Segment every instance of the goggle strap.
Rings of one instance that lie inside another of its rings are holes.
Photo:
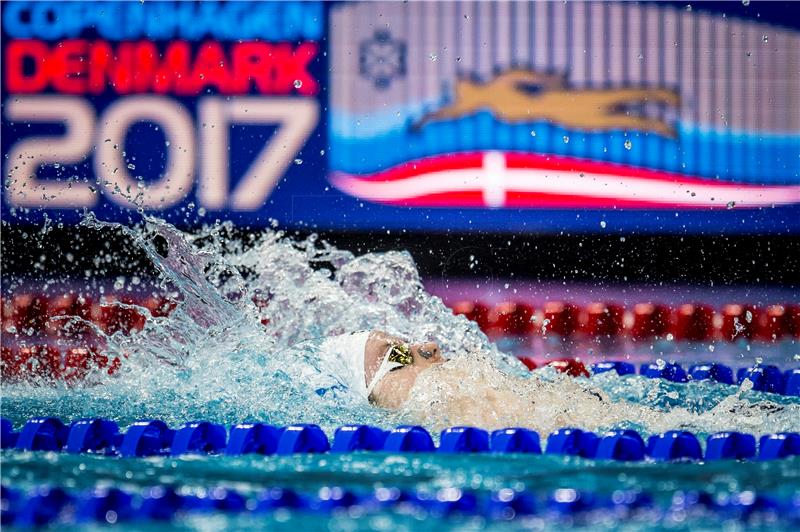
[[[371,395],[372,391],[376,385],[387,373],[396,368],[405,366],[406,365],[398,362],[389,361],[389,357],[394,347],[392,345],[386,352],[380,365],[371,382],[367,387],[367,399]]]

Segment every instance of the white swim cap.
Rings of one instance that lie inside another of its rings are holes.
[[[349,333],[331,337],[324,340],[320,346],[320,352],[319,357],[324,370],[328,372],[366,401],[368,401],[368,394],[365,373],[365,348],[371,331],[360,331],[362,332]]]

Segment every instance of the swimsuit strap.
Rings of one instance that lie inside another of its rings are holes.
[[[388,359],[393,347],[391,345],[387,350],[379,367],[372,380],[368,386],[366,391],[368,399],[373,389],[380,380],[390,371],[404,365],[397,362],[390,362]]]

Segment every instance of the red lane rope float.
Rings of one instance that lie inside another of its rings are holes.
[[[639,303],[634,306],[630,324],[628,328],[630,336],[636,340],[643,340],[656,337],[665,337],[669,333],[669,329],[671,317],[671,310],[666,305],[647,303]]]
[[[584,363],[577,359],[564,358],[548,361],[545,365],[553,368],[558,371],[574,377],[587,377],[591,376]]]
[[[522,302],[503,302],[491,307],[479,301],[459,301],[452,305],[453,314],[462,315],[475,322],[488,335],[493,338],[500,336],[553,335],[565,338],[578,334],[594,337],[607,337],[626,336],[637,341],[656,339],[683,341],[778,341],[785,338],[800,338],[800,304],[775,304],[763,307],[752,305],[729,304],[716,311],[711,305],[686,303],[673,308],[657,303],[639,303],[628,309],[614,302],[593,302],[582,308],[570,302],[548,301],[539,309]]]
[[[696,304],[683,304],[677,308],[673,315],[672,326],[670,329],[673,336],[677,340],[702,341],[712,339],[714,331],[714,311],[712,307],[708,305]]]
[[[615,302],[593,302],[582,308],[567,301],[548,301],[538,308],[521,301],[502,302],[492,307],[480,301],[459,301],[452,305],[453,312],[476,322],[482,330],[492,337],[540,334],[567,337],[578,334],[596,337],[611,337],[625,335],[635,340],[665,339],[683,341],[737,340],[773,341],[788,337],[800,338],[800,304],[776,304],[760,307],[750,304],[728,304],[716,310],[708,304],[686,303],[673,308],[657,303],[639,303],[627,309]],[[75,316],[94,323],[107,334],[121,331],[125,333],[143,329],[147,316],[130,305],[145,307],[153,317],[168,316],[178,303],[157,295],[105,295],[100,299],[74,294],[51,296],[41,294],[19,293],[2,299],[2,331],[7,334],[15,332],[30,336],[60,336],[70,316]],[[69,332],[89,332],[89,328],[72,321]],[[267,307],[269,302],[263,302],[260,307]]]
[[[549,360],[545,360],[539,363],[531,357],[519,357],[518,359],[531,371],[543,367],[551,367],[557,371],[575,377],[589,377],[590,373],[583,362],[577,359],[569,358],[564,358]]]
[[[452,308],[453,312],[457,315],[463,315],[468,319],[477,323],[481,330],[487,330],[489,326],[489,307],[481,302],[463,301],[454,304]]]
[[[490,336],[519,335],[526,335],[532,333],[535,327],[535,323],[531,320],[534,316],[534,310],[532,306],[523,303],[509,302],[505,302],[497,305],[489,311],[487,317],[488,323],[486,331]]]
[[[562,337],[568,337],[575,333],[578,329],[578,324],[579,310],[577,306],[568,302],[552,301],[545,303],[543,311],[543,317],[541,323],[541,329],[552,331],[553,333]]]
[[[595,302],[588,305],[585,311],[585,317],[583,323],[583,331],[590,336],[617,336],[623,332],[623,321],[625,310],[621,305],[610,303],[603,303]]]
[[[168,316],[176,306],[176,302],[158,295],[106,295],[96,300],[91,297],[72,293],[50,296],[22,293],[3,298],[0,304],[2,308],[2,330],[5,336],[16,333],[25,337],[36,337],[92,334],[91,327],[69,318],[74,317],[93,323],[108,335],[120,331],[126,334],[144,328],[147,318],[146,313],[134,307],[143,307],[154,317]]]
[[[52,346],[43,345],[16,347],[3,346],[0,361],[0,373],[4,382],[34,381],[49,382],[62,382],[73,384],[84,380],[90,372],[98,369],[112,375],[120,369],[122,362],[119,357],[110,357],[99,352],[95,348],[81,347],[74,347],[62,351]]]

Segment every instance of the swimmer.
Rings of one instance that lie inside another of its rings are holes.
[[[435,342],[415,343],[381,331],[366,331],[328,338],[321,344],[320,357],[326,370],[371,405],[396,411],[427,426],[438,429],[460,425],[477,426],[489,430],[515,426],[532,428],[546,434],[565,426],[575,426],[591,430],[626,425],[633,419],[653,432],[684,428],[691,430],[703,427],[731,431],[731,413],[736,413],[737,423],[755,428],[765,426],[775,409],[783,410],[787,407],[766,401],[752,403],[736,394],[729,396],[713,407],[702,412],[695,412],[676,406],[666,411],[627,401],[612,401],[604,392],[593,387],[589,381],[558,374],[553,381],[532,373],[525,377],[510,374],[499,369],[486,357],[478,353],[446,359]]]
[[[509,375],[496,368],[480,355],[447,360],[442,355],[440,347],[434,342],[414,343],[381,331],[365,331],[325,339],[320,348],[321,358],[328,361],[325,368],[365,400],[377,407],[403,411],[428,424],[441,427],[459,424],[495,428],[511,426],[535,426],[543,429],[572,423],[587,426],[624,418],[624,414],[615,417],[609,402],[602,393],[566,378],[556,384],[534,377],[527,378]],[[591,423],[593,417],[598,423]]]

